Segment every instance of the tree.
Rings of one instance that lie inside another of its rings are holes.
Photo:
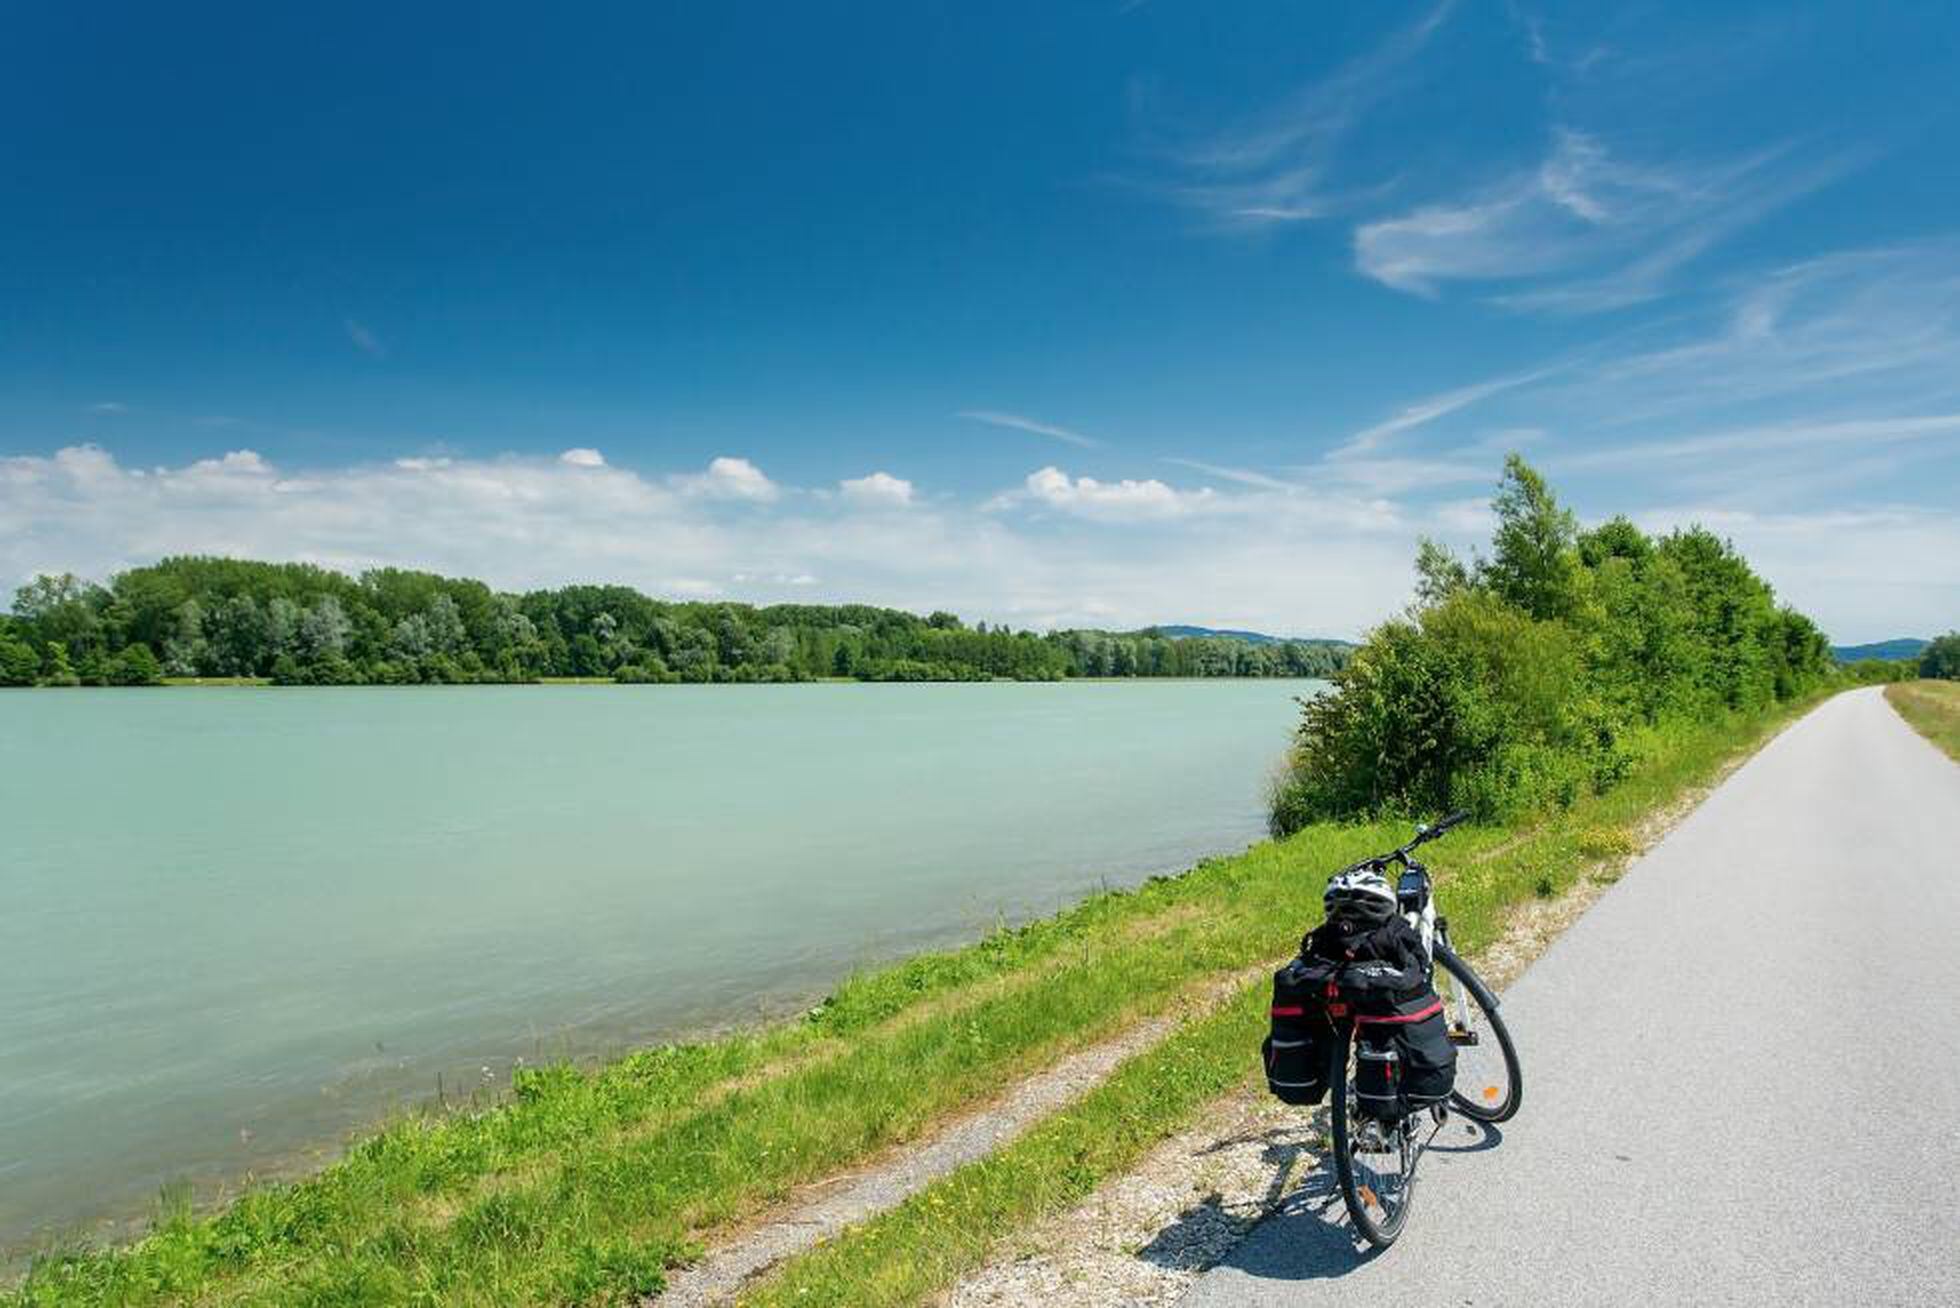
[[[13,612],[26,622],[39,643],[61,641],[69,654],[86,654],[99,646],[103,633],[100,612],[108,603],[108,592],[70,573],[57,575],[42,574],[15,592]]]
[[[209,658],[209,645],[203,633],[204,613],[195,598],[184,600],[175,610],[172,617],[173,632],[164,642],[164,669],[171,676],[200,676]]]
[[[29,644],[6,633],[0,633],[0,686],[20,687],[35,685],[40,669],[40,658]]]
[[[448,594],[439,594],[431,603],[427,611],[426,619],[430,645],[435,652],[447,655],[459,654],[467,645],[468,638],[458,605]]]
[[[73,687],[81,683],[70,661],[65,643],[55,641],[48,644],[43,659],[43,683],[50,686]]]
[[[1560,505],[1543,477],[1515,453],[1508,456],[1492,506],[1498,521],[1491,559],[1483,566],[1481,580],[1501,598],[1536,619],[1566,618],[1575,607],[1576,521],[1571,512]]]
[[[1960,631],[1951,632],[1932,641],[1922,652],[1919,665],[1919,674],[1922,678],[1960,680]]]
[[[320,598],[300,621],[295,642],[299,653],[305,660],[319,662],[344,653],[351,631],[351,625],[338,599],[330,595]]]
[[[262,665],[269,668],[268,635],[264,611],[252,594],[239,594],[226,601],[207,616],[205,626],[219,674],[230,676],[256,676]]]
[[[149,686],[159,684],[161,679],[161,666],[155,655],[147,645],[139,642],[127,646],[117,658],[110,669],[110,678],[116,685],[131,686]]]
[[[1424,536],[1420,541],[1415,567],[1417,575],[1417,603],[1422,606],[1437,604],[1472,584],[1470,571],[1451,550],[1430,538]]]

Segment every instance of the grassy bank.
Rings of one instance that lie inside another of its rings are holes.
[[[558,1066],[521,1073],[511,1101],[488,1111],[421,1115],[392,1124],[313,1179],[249,1192],[217,1214],[162,1213],[153,1234],[125,1249],[52,1251],[39,1258],[10,1302],[25,1305],[96,1303],[352,1304],[409,1300],[434,1304],[612,1302],[660,1289],[666,1269],[791,1189],[926,1133],[948,1115],[978,1105],[1014,1078],[1280,955],[1318,914],[1318,892],[1328,869],[1401,840],[1403,828],[1327,824],[1126,892],[1100,895],[1059,916],[855,978],[804,1020],[704,1043],[653,1048],[594,1071]],[[971,1264],[1001,1234],[1078,1196],[1251,1070],[1259,1009],[1257,988],[1220,1011],[1190,1018],[1170,1041],[1135,1060],[1107,1085],[1001,1154],[785,1270],[784,1294],[807,1288],[820,1301],[873,1300],[903,1303]],[[1510,903],[1568,886],[1588,860],[1631,849],[1633,826],[1788,717],[1782,713],[1730,719],[1693,734],[1647,737],[1640,764],[1621,786],[1531,830],[1469,829],[1439,847],[1435,865],[1458,939],[1472,947],[1494,936]]]
[[[1889,684],[1883,693],[1906,721],[1954,758],[1960,761],[1960,681],[1934,680],[1919,680]]]
[[[907,1305],[927,1301],[972,1271],[1012,1234],[1084,1200],[1102,1181],[1131,1167],[1152,1147],[1188,1125],[1209,1100],[1256,1075],[1256,1060],[1248,1055],[1265,1029],[1269,992],[1263,980],[1243,990],[1227,1005],[1186,1023],[1164,1043],[1130,1060],[1106,1083],[990,1158],[960,1169],[887,1213],[783,1266],[742,1302],[749,1305]],[[1517,833],[1481,829],[1432,849],[1440,896],[1459,946],[1473,954],[1497,935],[1506,906],[1532,896],[1553,896],[1596,869],[1613,876],[1637,848],[1641,824],[1681,800],[1812,706],[1816,700],[1720,723],[1697,735],[1661,742],[1624,786],[1606,796],[1583,800],[1561,819]],[[1311,830],[1284,843],[1313,842]]]

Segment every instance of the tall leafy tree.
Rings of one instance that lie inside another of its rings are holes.
[[[1560,619],[1570,616],[1576,606],[1577,524],[1575,516],[1560,504],[1542,475],[1515,453],[1508,456],[1492,507],[1497,519],[1492,556],[1482,569],[1482,580],[1501,599],[1538,619]]]

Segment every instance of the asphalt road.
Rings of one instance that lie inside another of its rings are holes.
[[[1873,688],[1840,695],[1807,716],[1739,770],[1560,939],[1504,997],[1525,1068],[1525,1106],[1499,1135],[1453,1120],[1421,1164],[1416,1203],[1399,1243],[1373,1257],[1355,1252],[1339,1197],[1320,1178],[1193,1287],[1185,1305],[1742,1304],[1960,1304],[1960,768],[1905,726]]]

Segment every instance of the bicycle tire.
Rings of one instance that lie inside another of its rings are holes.
[[[1521,1065],[1514,1042],[1503,1019],[1494,1007],[1487,1007],[1478,996],[1487,991],[1466,962],[1452,952],[1438,950],[1436,963],[1456,978],[1470,1004],[1474,1005],[1488,1029],[1496,1038],[1507,1074],[1508,1090],[1501,1102],[1494,1105],[1476,1101],[1454,1088],[1450,1100],[1453,1109],[1472,1120],[1494,1124],[1511,1120],[1521,1107],[1523,1084]]]
[[[1342,1028],[1330,1044],[1329,1091],[1332,1143],[1338,1187],[1355,1229],[1370,1244],[1381,1249],[1393,1244],[1405,1225],[1414,1197],[1414,1161],[1418,1154],[1411,1156],[1406,1122],[1400,1132],[1404,1162],[1408,1170],[1402,1181],[1400,1201],[1391,1213],[1383,1204],[1384,1217],[1377,1219],[1362,1191],[1366,1182],[1357,1176],[1354,1160],[1349,1102],[1353,1086],[1349,1068],[1353,1029]]]

